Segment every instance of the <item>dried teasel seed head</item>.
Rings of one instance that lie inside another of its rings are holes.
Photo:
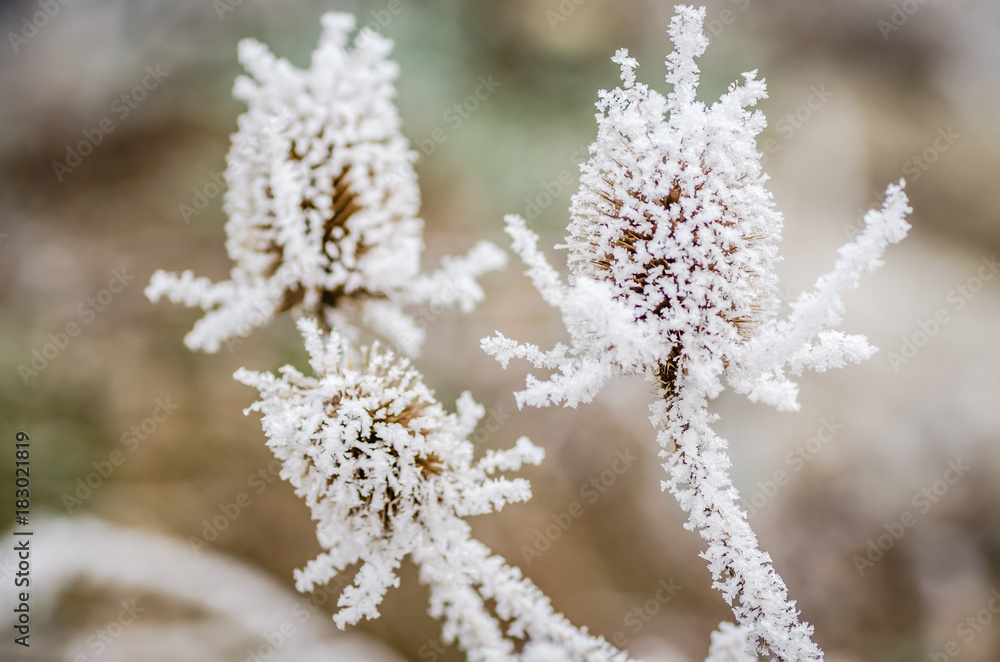
[[[694,364],[710,367],[701,373],[717,388],[716,374],[728,373],[750,341],[775,317],[780,305],[774,268],[782,221],[765,186],[755,138],[766,123],[761,112],[750,110],[765,94],[764,84],[752,71],[709,107],[696,99],[699,73],[694,61],[708,46],[696,10],[680,6],[670,31],[676,48],[667,58],[669,94],[661,94],[636,80],[637,63],[623,48],[612,59],[621,66],[621,87],[599,92],[597,140],[590,146],[590,159],[581,166],[580,189],[572,198],[566,244],[570,274],[565,287],[537,247],[537,238],[519,217],[507,217],[507,230],[538,289],[549,303],[560,308],[573,344],[544,352],[532,345],[518,343],[499,334],[483,340],[483,348],[505,364],[511,357],[528,358],[538,367],[561,372],[546,381],[533,380],[517,395],[519,404],[575,403],[588,401],[606,381],[620,375],[643,375],[658,382],[669,399]]]
[[[162,296],[209,311],[185,340],[190,347],[212,351],[234,336],[241,337],[286,311],[317,319],[323,325],[353,334],[357,326],[366,326],[394,342],[405,352],[415,354],[423,338],[423,331],[403,308],[433,302],[469,308],[483,296],[474,277],[503,265],[505,255],[490,243],[481,241],[466,257],[446,260],[443,268],[431,274],[420,273],[423,223],[418,216],[420,197],[413,165],[416,158],[401,130],[401,122],[393,100],[398,66],[388,58],[392,42],[368,31],[349,43],[355,20],[350,15],[328,14],[323,19],[324,31],[309,68],[300,70],[251,39],[240,43],[240,58],[250,75],[239,77],[233,93],[248,106],[233,137],[226,174],[227,251],[233,262],[230,281],[214,284],[187,271],[179,275],[156,272],[146,293],[154,300]]]
[[[764,177],[756,160],[733,158],[741,150],[752,151],[759,118],[725,97],[707,111],[697,103],[684,106],[675,104],[675,94],[665,97],[634,80],[635,61],[622,50],[614,58],[622,67],[623,87],[600,95],[597,140],[592,148],[592,158],[582,166],[580,191],[573,198],[567,241],[572,282],[587,278],[609,283],[613,297],[632,313],[635,323],[651,325],[666,342],[664,362],[656,367],[657,378],[669,393],[678,370],[684,370],[684,346],[693,341],[711,349],[722,362],[728,360],[728,348],[752,336],[754,324],[776,311],[773,265],[781,223],[762,184]],[[764,91],[750,75],[747,84],[759,95]],[[746,95],[746,88],[734,88],[728,95]],[[718,109],[724,106],[730,114],[724,119]]]
[[[355,622],[361,615],[376,616],[382,590],[393,583],[392,572],[404,556],[427,546],[429,538],[447,533],[463,516],[486,513],[531,496],[526,482],[490,476],[499,471],[516,469],[526,462],[539,463],[543,452],[523,438],[511,450],[489,451],[476,463],[470,438],[485,412],[467,393],[459,399],[456,413],[447,413],[408,360],[376,345],[356,353],[337,331],[323,333],[315,319],[299,320],[315,376],[307,377],[288,365],[277,375],[240,370],[236,378],[259,390],[260,398],[249,410],[260,411],[268,445],[282,464],[281,476],[290,482],[312,511],[323,553],[298,574],[297,586],[303,591],[324,583],[359,559],[358,583],[341,597],[340,605],[353,604],[338,615],[338,622]],[[372,572],[383,578],[370,583]]]
[[[447,449],[440,436],[448,427],[448,416],[408,360],[376,346],[356,354],[346,343],[337,348],[337,360],[325,363],[315,379],[294,376],[279,403],[284,409],[315,408],[315,413],[304,420],[316,420],[308,426],[297,426],[293,444],[274,449],[289,467],[295,466],[296,482],[310,486],[306,500],[336,509],[349,529],[373,539],[393,535],[398,517],[413,518],[430,494],[425,485],[449,472]]]

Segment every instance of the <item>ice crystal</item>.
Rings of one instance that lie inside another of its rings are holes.
[[[723,622],[718,630],[712,633],[710,650],[705,662],[757,662],[757,657],[747,652],[747,641],[745,629],[731,623]]]
[[[810,638],[812,627],[800,622],[795,605],[749,526],[728,475],[727,443],[712,432],[708,402],[728,383],[739,392],[784,409],[797,409],[797,387],[788,377],[809,368],[819,371],[868,358],[874,350],[864,337],[833,331],[843,315],[842,295],[857,286],[861,272],[876,268],[886,247],[906,236],[908,206],[901,184],[888,186],[883,209],[866,214],[864,231],[842,249],[834,270],[792,304],[788,318],[780,320],[775,271],[782,221],[765,186],[755,139],[766,123],[761,112],[749,110],[767,93],[753,71],[709,107],[696,99],[700,73],[695,62],[709,43],[702,30],[705,11],[680,5],[668,31],[675,47],[667,59],[669,94],[664,96],[635,81],[636,61],[621,49],[613,59],[621,68],[622,87],[600,93],[597,136],[569,212],[569,280],[565,285],[537,246],[537,237],[518,216],[507,216],[507,229],[531,279],[546,301],[560,310],[572,343],[547,351],[497,335],[483,340],[483,347],[506,367],[511,358],[524,358],[553,373],[544,381],[529,375],[526,388],[517,394],[519,405],[575,404],[590,401],[607,381],[624,375],[642,375],[656,383],[660,398],[651,408],[669,479],[664,483],[690,517],[687,527],[698,531],[709,545],[705,553],[713,578],[758,651],[784,662],[822,660],[822,653]]]
[[[188,271],[178,274],[156,272],[146,292],[154,301],[161,297],[208,311],[186,338],[189,348],[216,351],[222,342],[260,326],[287,310],[314,317],[327,326],[349,333],[358,319],[410,353],[418,351],[423,332],[404,312],[406,306],[436,301],[444,289],[452,293],[440,303],[457,302],[465,311],[483,297],[474,277],[504,264],[504,254],[489,242],[481,242],[466,257],[446,259],[439,272],[421,274],[422,222],[417,216],[420,198],[413,166],[414,156],[400,130],[401,122],[393,101],[398,65],[387,59],[392,42],[369,31],[348,45],[355,19],[345,14],[327,14],[323,20],[323,32],[309,69],[301,70],[270,53],[264,45],[250,39],[240,43],[239,56],[250,75],[238,78],[233,93],[248,105],[232,141],[226,174],[227,250],[233,263],[230,280],[215,284]]]

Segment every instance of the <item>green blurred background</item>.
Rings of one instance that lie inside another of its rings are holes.
[[[291,572],[318,553],[307,509],[281,481],[260,486],[250,478],[271,461],[256,416],[241,415],[256,393],[230,379],[237,367],[269,370],[305,359],[298,335],[287,317],[218,355],[190,354],[181,343],[197,314],[174,305],[150,305],[141,292],[156,268],[222,278],[228,274],[218,177],[242,106],[231,98],[238,39],[254,36],[297,65],[307,64],[324,10],[348,10],[396,41],[403,129],[424,155],[418,168],[429,267],[487,237],[506,247],[502,214],[526,213],[549,247],[562,239],[581,152],[594,139],[596,91],[617,85],[614,50],[625,46],[640,61],[639,79],[662,90],[671,4],[643,0],[322,2],[246,0],[235,2],[73,0],[25,40],[25,19],[41,11],[38,1],[0,4],[0,352],[3,435],[26,428],[33,440],[33,512],[73,518],[86,514],[187,541],[243,491],[253,500],[211,545],[292,587]],[[758,494],[752,523],[831,662],[933,660],[951,639],[965,662],[1000,660],[1000,625],[983,623],[968,642],[956,628],[984,608],[1000,582],[1000,281],[987,266],[1000,247],[1000,127],[1000,6],[996,2],[717,0],[707,3],[710,48],[702,60],[702,100],[712,101],[744,70],[758,69],[769,85],[768,127],[759,141],[779,209],[786,215],[782,289],[792,298],[828,269],[865,209],[879,203],[885,184],[906,175],[914,213],[912,234],[848,300],[847,330],[866,333],[882,351],[866,364],[801,379],[801,412],[784,415],[727,395],[718,400],[719,431],[731,441],[734,481],[748,500]],[[495,331],[546,345],[561,338],[561,325],[512,260],[506,271],[486,277],[487,301],[470,315],[434,314],[419,367],[445,404],[467,389],[503,424],[477,436],[481,448],[506,447],[525,434],[549,451],[544,466],[523,472],[534,486],[534,500],[473,521],[479,536],[533,579],[572,620],[610,638],[623,632],[630,651],[650,659],[704,659],[710,631],[730,615],[698,555],[702,548],[671,497],[659,491],[660,470],[648,414],[649,384],[626,381],[576,410],[516,410],[511,393],[524,383],[525,364],[503,370],[479,350],[479,339]],[[426,615],[426,593],[408,566],[400,588],[389,591],[382,618],[359,628],[411,660],[459,660],[457,651],[437,651],[438,624]],[[69,591],[65,606],[46,616],[32,659],[65,659],[69,631],[85,627],[92,588]],[[56,173],[52,165],[108,117],[115,126],[72,171]],[[861,575],[856,561],[908,511],[917,522]],[[618,451],[639,459],[592,503],[580,490],[612,465]],[[524,553],[575,500],[585,512],[539,556]],[[90,496],[76,503],[64,499],[116,449],[124,459]],[[913,497],[943,477],[950,459],[972,466],[925,509]],[[32,376],[23,370],[71,321],[81,330]],[[158,66],[167,75],[130,108],[119,99]],[[122,440],[155,413],[160,398],[177,409],[136,440]],[[12,525],[12,473],[0,475],[0,523]],[[683,588],[667,603],[635,616],[669,578]],[[135,276],[120,293],[99,303],[116,270]],[[481,77],[498,84],[485,100],[471,102]],[[837,430],[829,444],[807,443],[826,424]],[[183,210],[201,195],[208,205],[194,216]],[[236,644],[225,659],[246,659]]]

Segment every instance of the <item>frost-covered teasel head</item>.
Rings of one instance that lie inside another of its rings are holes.
[[[522,437],[510,451],[490,451],[478,463],[473,461],[473,445],[468,439],[484,413],[467,392],[458,401],[456,414],[447,413],[407,360],[374,346],[356,356],[338,333],[322,334],[315,322],[306,318],[299,321],[316,377],[307,377],[288,365],[277,376],[240,370],[237,379],[260,390],[261,399],[248,410],[260,411],[269,446],[283,465],[281,476],[290,482],[311,509],[324,553],[296,575],[300,591],[324,584],[351,563],[362,561],[354,586],[346,590],[339,603],[343,609],[336,619],[343,624],[378,615],[377,607],[386,589],[399,581],[394,573],[402,558],[422,546],[453,518],[490,512],[509,502],[526,500],[531,492],[525,480],[490,477],[498,470],[515,470],[525,463],[538,464],[543,452]]]
[[[676,49],[667,57],[669,94],[663,95],[636,81],[636,61],[621,49],[613,59],[621,68],[622,86],[599,94],[597,140],[590,146],[591,158],[581,166],[581,189],[573,196],[568,238],[569,281],[565,286],[537,247],[537,238],[516,215],[507,217],[507,229],[534,282],[547,301],[560,309],[573,343],[545,352],[498,334],[483,341],[484,348],[504,364],[516,356],[558,373],[543,382],[529,376],[528,387],[517,395],[520,404],[576,403],[589,401],[609,378],[639,373],[657,381],[668,397],[675,395],[680,374],[709,394],[720,391],[722,374],[753,396],[784,406],[794,406],[794,388],[782,377],[789,355],[747,371],[748,347],[759,348],[772,333],[780,303],[774,269],[783,220],[766,188],[755,139],[766,123],[762,112],[750,110],[766,93],[764,82],[749,71],[711,106],[696,100],[700,72],[695,62],[709,43],[702,30],[704,11],[680,5],[668,31]],[[866,357],[870,348],[856,338],[819,334],[825,348],[849,361]],[[870,235],[899,241],[899,224],[871,216]],[[800,351],[810,354],[812,338],[837,320],[830,318],[801,340]],[[894,215],[905,214],[905,195],[901,207],[887,199]],[[810,365],[808,358],[794,367]],[[902,195],[896,186],[893,200]]]
[[[729,362],[732,348],[750,335],[754,323],[776,311],[775,245],[780,237],[781,217],[774,210],[756,152],[755,136],[765,125],[762,113],[746,110],[766,95],[764,84],[751,72],[710,108],[695,99],[699,75],[694,59],[702,54],[708,42],[700,30],[701,14],[681,7],[669,30],[676,49],[667,59],[668,79],[674,90],[666,97],[635,80],[636,61],[621,49],[613,59],[621,67],[622,87],[598,94],[598,132],[589,161],[582,166],[580,191],[573,196],[567,244],[570,270],[568,288],[551,279],[547,284],[549,298],[562,308],[574,345],[558,363],[564,374],[544,383],[533,381],[521,396],[524,402],[587,401],[607,378],[617,374],[655,374],[668,390],[691,353],[720,365]],[[518,250],[537,241],[518,218],[508,217],[508,229]],[[518,354],[517,345],[499,336],[485,342],[487,350],[502,359]]]
[[[667,80],[675,89],[667,98],[635,81],[636,62],[623,49],[613,58],[622,68],[623,87],[600,95],[597,138],[591,159],[582,166],[581,187],[572,200],[568,242],[571,286],[585,278],[608,282],[612,298],[631,313],[632,321],[660,350],[682,362],[683,347],[701,345],[716,360],[729,361],[729,348],[750,335],[752,323],[774,312],[776,305],[773,263],[782,220],[774,210],[756,154],[755,136],[764,125],[762,114],[745,110],[764,96],[764,85],[752,72],[745,75],[745,85],[734,87],[709,109],[693,99],[698,72],[681,65],[702,52],[707,42],[702,34],[674,34],[678,41]],[[621,366],[627,370],[641,367],[642,354],[633,362]],[[660,379],[668,387],[672,377],[665,372]]]
[[[240,59],[250,74],[237,79],[234,95],[249,105],[233,137],[226,172],[227,251],[234,263],[229,281],[214,284],[187,271],[179,275],[156,272],[146,293],[154,300],[163,297],[208,311],[185,340],[190,347],[214,352],[225,339],[248,332],[286,310],[314,317],[326,325],[347,330],[359,320],[412,354],[420,345],[423,333],[403,311],[404,306],[434,301],[458,303],[466,310],[483,297],[474,277],[504,264],[503,253],[485,241],[463,258],[446,260],[443,269],[432,274],[420,274],[423,222],[417,217],[420,198],[413,166],[415,156],[401,132],[401,122],[393,101],[398,65],[387,59],[392,42],[367,31],[352,44],[347,43],[355,22],[351,15],[331,13],[323,17],[323,32],[309,68],[301,70],[270,53],[264,45],[248,39],[240,44]]]

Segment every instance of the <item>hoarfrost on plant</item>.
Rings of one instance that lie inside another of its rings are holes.
[[[642,375],[656,384],[659,399],[650,407],[668,478],[663,484],[689,515],[688,528],[698,531],[708,545],[704,553],[715,584],[732,607],[742,631],[758,652],[787,662],[823,659],[768,555],[760,550],[730,479],[727,442],[714,433],[708,405],[727,381],[735,390],[783,409],[796,409],[797,386],[788,378],[810,368],[820,371],[868,358],[874,350],[864,337],[833,330],[842,319],[842,295],[857,286],[861,273],[876,268],[886,247],[906,236],[908,206],[902,183],[888,186],[883,208],[867,213],[863,233],[841,249],[835,268],[792,305],[789,317],[781,320],[775,266],[783,219],[774,206],[756,148],[756,135],[766,126],[762,112],[750,110],[767,92],[753,70],[710,106],[698,101],[699,70],[695,61],[709,44],[702,30],[706,10],[679,6],[668,30],[675,48],[667,58],[669,93],[665,96],[636,81],[637,62],[622,49],[612,58],[621,68],[622,87],[599,93],[597,138],[581,171],[580,191],[572,197],[567,239],[569,278],[565,285],[538,247],[538,238],[518,216],[507,216],[507,229],[533,283],[547,302],[560,310],[571,341],[549,351],[496,334],[481,343],[506,368],[511,358],[523,358],[551,374],[543,380],[529,375],[524,389],[516,394],[519,405],[576,404],[591,401],[604,384],[621,376]],[[724,630],[717,639],[736,637],[732,630]]]

